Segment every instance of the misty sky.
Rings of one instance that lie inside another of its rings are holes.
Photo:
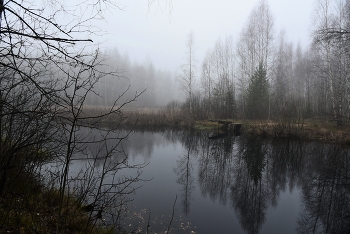
[[[104,14],[105,21],[98,21],[99,26],[102,30],[107,32],[105,36],[94,39],[103,42],[102,47],[107,48],[116,47],[121,54],[127,53],[132,61],[137,61],[141,63],[148,61],[152,61],[156,68],[161,69],[175,70],[184,62],[185,52],[185,45],[188,34],[192,30],[194,34],[196,59],[200,64],[208,49],[211,49],[219,38],[223,39],[227,36],[232,36],[236,42],[243,26],[247,21],[250,13],[260,0],[171,0],[171,9],[165,6],[164,0],[155,1],[149,8],[147,0],[125,0],[116,2],[124,9],[112,9]],[[276,37],[281,29],[285,29],[287,38],[295,44],[300,43],[304,49],[309,43],[312,15],[314,0],[267,0],[275,20],[275,31]]]

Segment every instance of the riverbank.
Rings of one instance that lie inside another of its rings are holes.
[[[35,175],[25,172],[17,173],[16,179],[11,182],[11,187],[3,192],[0,199],[0,233],[56,233],[56,229],[61,233],[80,233],[103,234],[109,234],[113,233],[113,229],[109,228],[105,228],[96,224],[96,220],[89,218],[88,214],[82,208],[78,206],[76,200],[67,196],[64,197],[64,205],[62,211],[62,215],[58,215],[59,205],[59,193],[57,189],[45,187],[40,181],[40,175]]]
[[[290,138],[296,138],[308,141],[316,141],[326,143],[335,143],[339,144],[350,145],[350,126],[346,124],[342,126],[337,126],[335,122],[332,122],[326,119],[313,119],[301,120],[299,119],[269,120],[256,121],[248,120],[226,119],[230,121],[243,124],[242,133],[247,134],[269,137]],[[205,120],[197,120],[185,114],[179,110],[169,110],[165,109],[153,110],[146,109],[144,110],[129,110],[122,113],[114,114],[100,120],[100,124],[103,124],[113,126],[123,126],[141,129],[152,129],[162,127],[181,128],[188,129],[190,128],[198,130],[218,130],[218,123]],[[96,112],[96,109],[91,109],[91,114]]]
[[[305,121],[304,123],[290,122],[289,123],[268,121],[244,121],[230,120],[230,121],[242,123],[243,124],[242,133],[252,135],[267,137],[288,138],[292,138],[299,139],[307,141],[314,141],[326,143],[337,144],[350,145],[350,127],[348,126],[337,127],[335,124],[324,121]],[[194,127],[195,129],[214,130],[218,128],[218,124],[208,121],[196,121]]]

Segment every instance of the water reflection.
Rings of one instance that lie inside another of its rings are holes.
[[[177,176],[176,182],[182,186],[181,191],[181,201],[183,208],[184,214],[188,214],[190,210],[190,204],[192,199],[191,195],[194,189],[195,189],[194,184],[194,168],[193,163],[195,159],[194,157],[196,156],[198,151],[197,144],[195,144],[197,140],[195,134],[184,134],[179,138],[182,140],[185,151],[177,160],[177,166],[173,169]]]
[[[166,173],[174,174],[175,178],[162,174],[165,170],[159,170],[159,174],[167,183],[152,188],[159,191],[159,195],[152,193],[155,199],[162,199],[162,191],[178,188],[181,212],[190,217],[192,213],[197,218],[201,216],[201,212],[211,212],[210,207],[201,207],[202,210],[197,210],[196,201],[206,198],[230,208],[236,215],[242,230],[224,230],[229,232],[259,233],[268,221],[271,210],[278,208],[282,195],[294,191],[301,191],[300,198],[300,204],[289,204],[293,207],[300,207],[300,214],[285,221],[294,224],[293,230],[288,230],[292,233],[348,233],[350,226],[350,158],[349,151],[338,146],[290,140],[271,140],[255,138],[230,136],[213,140],[208,138],[209,132],[165,130],[156,132],[136,132],[125,142],[121,146],[127,155],[135,157],[143,156],[144,162],[152,161],[156,157],[157,151],[160,146],[174,147],[179,144],[183,147],[176,153],[172,169]],[[273,227],[275,232],[285,232],[284,226],[276,222]],[[172,157],[168,151],[163,151],[161,158]],[[200,220],[200,223],[195,223],[202,234],[199,225],[209,220]],[[171,195],[170,201],[175,196]]]
[[[303,192],[302,198],[304,207],[302,213],[299,218],[297,231],[300,233],[349,233],[350,227],[350,189],[349,154],[347,150],[343,150],[338,147],[322,145],[322,146],[314,149],[314,153],[310,155],[310,158],[307,163],[301,181]]]
[[[266,169],[267,163],[267,158],[266,154],[268,149],[264,142],[253,138],[243,138],[239,143],[235,158],[236,160],[234,172],[231,178],[232,184],[230,185],[231,191],[231,199],[232,205],[239,216],[242,227],[249,233],[258,233],[264,222],[269,201],[271,198],[271,191],[269,188],[269,177]]]
[[[222,138],[215,140],[211,140],[205,137],[201,137],[202,141],[199,143],[201,147],[201,151],[199,152],[198,169],[198,179],[202,195],[205,196],[209,196],[213,200],[219,199],[222,204],[226,204],[229,187],[231,183],[232,172],[233,166],[233,158],[232,156],[235,138],[228,137]]]

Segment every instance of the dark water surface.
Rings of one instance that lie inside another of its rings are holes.
[[[231,136],[214,140],[208,139],[209,132],[197,131],[175,131],[167,130],[155,132],[135,132],[127,141],[123,142],[123,148],[128,155],[130,164],[141,163],[149,163],[143,170],[141,178],[149,181],[137,183],[141,186],[132,197],[134,201],[128,205],[136,217],[125,221],[125,228],[132,224],[133,228],[138,225],[144,234],[149,221],[149,233],[165,233],[170,222],[173,233],[239,233],[349,233],[350,227],[350,159],[349,150],[335,145],[287,140],[270,140],[240,136]],[[124,171],[126,175],[130,172]]]

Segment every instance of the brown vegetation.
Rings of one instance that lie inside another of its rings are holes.
[[[341,127],[337,126],[337,123],[326,119],[320,120],[306,120],[296,119],[298,120],[285,119],[278,121],[267,120],[257,121],[227,119],[231,121],[243,123],[243,127],[242,131],[246,134],[250,134],[269,137],[288,138],[293,138],[311,141],[318,141],[328,143],[350,144],[350,126],[344,125]],[[140,109],[128,110],[121,113],[109,116],[103,119],[102,123],[115,125],[119,123],[123,126],[130,127],[130,126],[142,128],[146,127],[150,128],[159,127],[190,127],[199,130],[215,130],[219,127],[217,123],[206,120],[195,120],[186,114],[186,112],[181,107],[173,108],[168,107],[156,109]],[[91,109],[90,112],[102,111],[103,110]]]
[[[293,138],[305,140],[310,141],[317,141],[327,143],[350,144],[350,129],[348,126],[344,126],[341,128],[336,125],[336,123],[332,123],[327,121],[307,121],[304,123],[289,123],[275,122],[265,121],[263,122],[245,122],[244,127],[244,133],[250,134],[270,137],[289,138]]]

